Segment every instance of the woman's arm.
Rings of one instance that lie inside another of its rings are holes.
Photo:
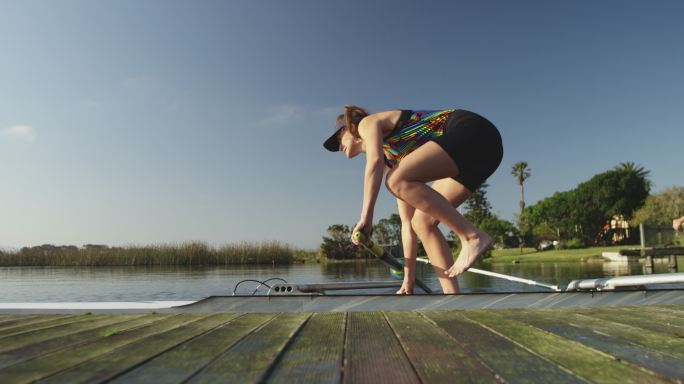
[[[367,239],[371,239],[371,234],[375,203],[377,199],[384,172],[384,157],[382,149],[382,130],[378,123],[377,119],[372,115],[363,119],[359,125],[358,131],[364,143],[366,155],[366,163],[364,177],[364,190],[363,203],[360,221],[355,227],[353,232],[360,231],[364,233]]]

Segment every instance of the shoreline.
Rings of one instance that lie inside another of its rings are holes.
[[[496,249],[492,251],[492,256],[481,261],[485,263],[513,263],[566,262],[582,262],[603,261],[602,252],[616,252],[629,246],[624,246],[614,246],[592,247],[577,249],[566,249],[542,251],[537,251],[533,248],[524,248],[521,254],[519,248]]]
[[[0,252],[0,267],[47,267],[76,266],[83,267],[106,266],[230,266],[253,265],[286,265],[315,263],[320,264],[338,264],[364,262],[373,262],[374,258],[330,259],[320,256],[317,250],[296,249],[286,244],[274,242],[246,243],[216,247],[212,247],[202,243],[189,243],[177,245],[159,245],[128,247],[124,248],[102,246],[98,248],[57,247],[50,249],[37,247],[24,249],[14,252]],[[586,247],[585,248],[538,251],[533,248],[524,248],[521,254],[519,248],[493,249],[490,257],[479,261],[483,264],[566,262],[578,262],[582,263],[603,262],[602,252],[616,252],[629,246]]]

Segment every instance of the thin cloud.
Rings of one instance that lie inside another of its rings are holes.
[[[148,108],[157,107],[163,108],[167,111],[178,112],[187,104],[187,100],[192,98],[192,92],[179,89],[164,81],[156,76],[150,75],[140,75],[142,76],[129,77],[123,80],[120,84],[124,97],[135,103],[139,103],[140,101],[144,101]]]
[[[15,125],[17,126],[12,126],[1,131],[4,136],[14,140],[28,142],[34,142],[36,138],[36,133],[33,127],[28,125]]]
[[[289,104],[284,104],[278,106],[269,108],[264,116],[259,122],[260,125],[265,126],[282,126],[293,122],[311,119],[313,117],[317,118],[324,117],[334,116],[340,108],[330,107],[314,107],[307,105],[301,106]]]
[[[277,107],[271,108],[262,119],[260,122],[261,125],[270,126],[278,126],[286,124],[299,118],[303,113],[302,108],[294,105],[282,105]]]

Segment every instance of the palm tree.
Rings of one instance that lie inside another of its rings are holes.
[[[518,219],[518,226],[520,230],[519,242],[520,244],[520,251],[522,254],[525,243],[524,238],[522,232],[522,228],[523,212],[525,207],[524,194],[524,184],[525,180],[531,177],[531,170],[528,166],[528,162],[521,161],[513,165],[511,173],[516,179],[521,189],[520,212]]]
[[[521,161],[513,165],[511,173],[517,180],[518,183],[521,188],[520,213],[521,217],[525,207],[524,190],[524,183],[531,175],[531,170],[528,166],[528,162]]]
[[[624,172],[629,173],[633,173],[637,177],[643,180],[647,188],[649,191],[652,185],[650,180],[648,179],[650,175],[650,171],[645,169],[642,165],[637,165],[633,162],[622,162],[617,166],[616,165],[615,170]]]
[[[616,170],[634,172],[640,177],[647,177],[650,175],[650,171],[646,170],[643,166],[639,165],[637,165],[633,162],[622,162],[617,166],[615,168]]]

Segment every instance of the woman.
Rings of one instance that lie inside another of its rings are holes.
[[[451,109],[435,111],[394,110],[370,114],[361,107],[346,105],[336,122],[336,131],[323,145],[330,151],[341,151],[350,159],[362,152],[366,154],[363,206],[360,219],[353,230],[363,233],[370,240],[374,209],[384,171],[388,170],[385,182],[387,189],[396,197],[402,224],[402,243],[406,260],[404,281],[398,293],[413,294],[418,236],[421,240],[440,282],[444,293],[458,293],[456,276],[464,272],[491,246],[493,239],[464,218],[456,209],[495,171],[501,161],[503,152],[500,134],[494,125],[484,118],[472,112]],[[454,263],[445,237],[437,227],[440,222],[448,226],[461,240],[462,250]],[[425,184],[435,182],[430,186]]]

